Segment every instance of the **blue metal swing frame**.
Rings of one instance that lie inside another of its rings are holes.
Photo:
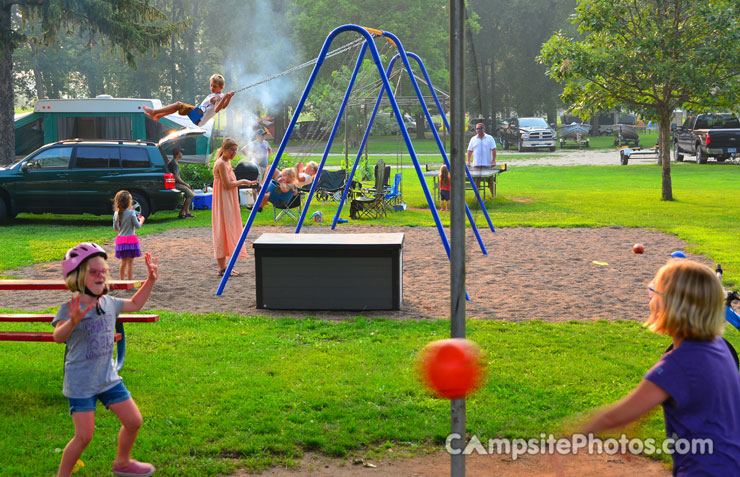
[[[421,59],[413,53],[406,53],[399,39],[389,32],[375,30],[371,33],[368,29],[357,25],[350,24],[337,27],[327,36],[320,53],[273,161],[265,177],[273,176],[320,69],[335,37],[344,32],[351,31],[357,32],[365,38],[349,83],[326,145],[316,176],[319,177],[322,172],[332,144],[368,47],[383,84],[359,151],[363,150],[384,91],[388,92],[389,101],[415,169],[447,255],[449,260],[451,254],[449,241],[444,230],[412,143],[403,121],[401,111],[395,98],[388,78],[396,59],[400,57],[424,111],[429,124],[433,124],[429,110],[424,100],[411,68],[408,57],[412,57],[418,62],[448,131],[449,123],[435,93],[428,75]],[[254,207],[251,211],[238,242],[216,292],[217,297],[222,294],[226,284],[258,211],[258,207]],[[388,73],[384,70],[379,53],[373,39],[378,36],[383,36],[397,47],[398,53],[389,64]],[[362,153],[358,152],[331,227],[335,228]],[[308,210],[318,181],[313,181],[299,219],[295,233],[299,233]],[[467,215],[483,253],[487,252],[469,209],[466,204]],[[431,128],[445,163],[450,169],[450,164],[436,130]],[[491,229],[495,230],[478,191],[473,188]],[[262,203],[266,190],[263,186],[256,199],[256,204]],[[466,165],[467,178],[472,182],[472,178]],[[467,292],[465,297],[469,300]]]

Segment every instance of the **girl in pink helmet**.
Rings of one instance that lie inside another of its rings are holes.
[[[121,299],[106,295],[109,270],[107,263],[107,253],[99,245],[92,243],[82,243],[69,250],[63,259],[62,268],[67,287],[75,294],[68,302],[62,305],[53,321],[55,342],[67,344],[65,356],[63,394],[68,398],[75,431],[74,436],[65,447],[57,475],[66,477],[70,475],[77,461],[92,438],[94,429],[94,413],[98,399],[120,419],[122,426],[119,436],[117,457],[112,466],[116,476],[151,476],[155,470],[153,465],[132,460],[130,454],[142,422],[141,413],[118,374],[112,357],[116,321],[120,312],[131,312],[140,310],[146,302],[158,277],[157,259],[152,260],[150,254],[145,254],[145,262],[148,269],[148,278],[131,299]]]

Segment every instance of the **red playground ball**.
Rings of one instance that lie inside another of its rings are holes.
[[[640,243],[637,243],[633,245],[632,249],[635,254],[642,254],[645,250],[645,249],[644,245]]]
[[[449,399],[460,399],[465,397],[480,386],[485,374],[482,352],[476,344],[469,340],[458,338],[451,338],[437,341],[427,344],[419,355],[418,369],[419,377],[426,387],[436,396]]]

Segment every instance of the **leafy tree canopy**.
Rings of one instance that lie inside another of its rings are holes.
[[[540,60],[548,66],[548,75],[565,84],[563,99],[579,116],[586,117],[600,110],[606,110],[618,105],[627,105],[660,122],[661,158],[663,166],[662,199],[672,200],[669,153],[670,120],[676,108],[698,109],[731,108],[737,105],[740,92],[740,3],[734,0],[580,0],[573,19],[582,35],[582,40],[572,39],[560,32],[551,37],[541,50]]]
[[[579,42],[561,33],[554,34],[542,48],[540,60],[549,67],[548,75],[565,84],[563,99],[568,104],[573,104],[575,112],[584,116],[622,104],[628,105],[658,120],[658,110],[680,108],[697,109],[729,107],[737,104],[740,81],[740,3],[733,0],[582,0],[577,7],[574,21],[583,37]]]

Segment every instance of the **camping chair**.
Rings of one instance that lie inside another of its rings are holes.
[[[341,199],[342,194],[348,178],[347,170],[341,169],[335,171],[323,170],[318,179],[318,182],[315,189],[315,195],[317,200],[325,202],[325,201],[332,200],[338,203]],[[310,185],[308,185],[307,188],[310,189]]]
[[[367,195],[357,197],[352,200],[350,208],[350,218],[355,219],[364,217],[375,218],[386,215],[385,211],[384,202],[385,194],[383,185],[388,181],[387,175],[390,169],[386,167],[381,159],[376,166],[376,176],[375,187],[372,189],[364,189],[361,191]]]
[[[383,202],[383,206],[388,210],[394,210],[394,205],[400,203],[402,199],[402,195],[400,189],[401,181],[402,177],[402,173],[395,173],[394,180],[394,185],[389,191],[384,194]]]
[[[299,212],[301,209],[301,199],[302,191],[299,189],[295,195],[290,200],[286,205],[285,201],[281,204],[270,201],[273,207],[273,217],[275,222],[280,221],[283,216],[289,216],[297,223],[299,219],[296,213],[296,208]]]

